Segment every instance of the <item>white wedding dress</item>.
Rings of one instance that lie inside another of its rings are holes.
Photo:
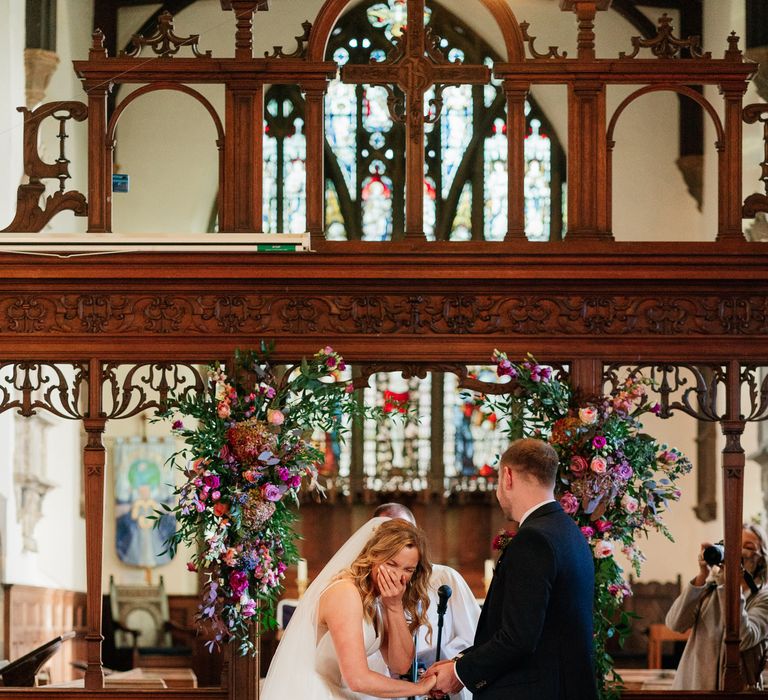
[[[350,566],[380,523],[385,522],[389,518],[374,518],[361,527],[341,548],[307,589],[288,625],[276,651],[260,694],[261,700],[359,700],[361,696],[348,688],[341,675],[338,659],[329,630],[317,622],[317,614],[320,598],[330,585],[334,585],[334,576]],[[377,635],[376,628],[382,630],[383,620],[377,607],[377,626],[365,620],[361,628],[367,657],[378,655],[382,638]]]
[[[352,692],[346,685],[341,675],[338,659],[330,633],[324,625],[318,625],[318,632],[319,638],[316,649],[315,669],[327,687],[328,694],[319,696],[335,700],[358,700],[361,696],[357,693]],[[375,626],[364,619],[363,624],[363,636],[366,655],[369,659],[378,654],[381,644],[381,637],[377,634]],[[380,630],[383,622],[378,606],[377,605],[377,626]]]

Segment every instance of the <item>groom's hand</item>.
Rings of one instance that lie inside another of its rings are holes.
[[[435,663],[426,671],[425,676],[433,675],[437,678],[434,690],[432,692],[432,697],[441,697],[441,695],[448,695],[458,693],[464,686],[459,680],[455,672],[455,662],[452,660],[446,660]]]

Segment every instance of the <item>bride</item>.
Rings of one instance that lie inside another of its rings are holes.
[[[362,695],[386,698],[427,695],[434,686],[434,677],[424,678],[417,683],[392,678],[370,670],[367,658],[380,650],[392,674],[407,674],[410,670],[414,655],[413,634],[421,624],[427,624],[428,588],[431,566],[426,556],[424,534],[419,530],[401,519],[374,518],[352,535],[308,588],[285,631],[269,669],[261,694],[262,700],[285,700],[289,698],[308,700],[356,700]]]

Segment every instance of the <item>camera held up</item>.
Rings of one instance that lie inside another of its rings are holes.
[[[721,542],[706,547],[701,555],[708,566],[721,566],[725,557],[725,552],[723,543]]]

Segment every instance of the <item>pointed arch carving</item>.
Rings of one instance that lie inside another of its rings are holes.
[[[522,31],[514,13],[507,3],[501,3],[495,0],[478,0],[492,15],[502,35],[505,45],[507,62],[512,63],[523,62],[525,58],[525,44]],[[326,0],[317,15],[311,32],[307,49],[307,61],[323,61],[328,41],[332,31],[340,17],[350,4],[352,0]]]

